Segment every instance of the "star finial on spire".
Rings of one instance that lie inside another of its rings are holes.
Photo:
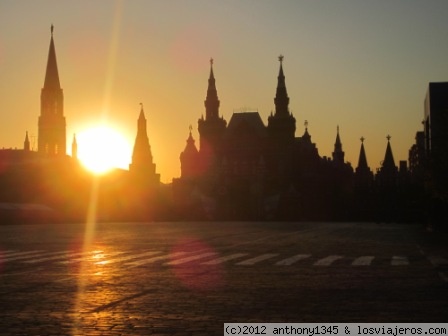
[[[139,103],[141,107],[141,110],[143,110],[143,103],[139,102],[141,103]]]
[[[284,57],[281,53],[278,58],[281,64],[282,64]]]
[[[190,133],[191,133],[193,128],[191,124],[190,123],[189,128]]]
[[[391,136],[390,135],[386,135],[388,136],[386,137],[389,142],[391,138]]]
[[[55,25],[51,24],[51,36],[53,36],[54,26]]]
[[[212,66],[214,62],[214,59],[212,58],[210,58],[210,65]]]
[[[308,128],[308,124],[309,124],[307,120],[305,120],[304,125],[306,129]]]
[[[362,136],[360,139],[362,143],[364,142],[365,138]]]

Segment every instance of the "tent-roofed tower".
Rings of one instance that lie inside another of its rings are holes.
[[[63,103],[63,91],[60,85],[55,48],[53,36],[54,27],[51,24],[51,35],[44,85],[41,91],[41,110],[38,122],[38,152],[45,155],[52,156],[66,156],[66,121],[64,116]]]
[[[337,133],[335,142],[334,146],[334,150],[332,154],[333,160],[335,162],[339,164],[343,164],[344,162],[345,153],[344,152],[342,149],[342,145],[339,133],[339,126],[337,126]]]
[[[368,165],[367,158],[364,145],[365,138],[361,136],[361,145],[359,157],[357,166],[355,172],[355,183],[357,188],[362,191],[368,191],[371,189],[373,182],[373,173]]]
[[[76,134],[73,135],[72,146],[72,157],[74,160],[78,160],[78,146],[76,136]]]
[[[26,131],[26,134],[24,142],[24,151],[25,151],[29,152],[30,150],[30,143],[28,133],[28,131]]]
[[[160,175],[156,173],[156,166],[153,162],[153,158],[149,141],[147,133],[147,120],[146,120],[143,108],[143,104],[140,104],[141,108],[137,124],[137,133],[132,156],[132,162],[129,167],[130,173],[131,173],[146,181],[157,185],[160,181]]]
[[[206,113],[205,118],[202,116],[198,121],[198,129],[200,136],[200,154],[205,166],[204,169],[208,170],[213,164],[219,154],[223,136],[226,129],[226,122],[221,115],[219,117],[219,111],[220,101],[219,101],[216,87],[216,83],[213,70],[213,58],[210,61],[210,73],[208,81],[208,86],[206,99],[204,102]]]
[[[281,144],[290,143],[294,141],[296,126],[296,121],[289,110],[289,98],[286,87],[285,78],[283,70],[283,62],[284,56],[280,54],[279,59],[280,65],[276,91],[276,95],[274,99],[275,107],[275,113],[268,118],[268,130],[271,137]]]
[[[395,163],[390,143],[391,136],[387,135],[387,145],[384,159],[378,173],[378,182],[381,187],[391,188],[396,186],[398,169]]]

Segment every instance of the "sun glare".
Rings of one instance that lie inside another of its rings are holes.
[[[78,147],[78,158],[83,165],[88,169],[97,174],[102,174],[114,168],[120,168],[127,169],[131,158],[131,146],[125,137],[119,132],[108,126],[102,125],[86,129],[76,135]]]

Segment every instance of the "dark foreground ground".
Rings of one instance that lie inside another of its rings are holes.
[[[224,322],[448,322],[448,246],[446,237],[425,231],[421,226],[363,223],[290,223],[184,222],[180,223],[139,223],[0,226],[0,335],[222,335]]]

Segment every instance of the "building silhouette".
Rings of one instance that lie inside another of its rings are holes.
[[[188,199],[195,199],[194,203],[203,202],[204,213],[208,216],[229,219],[266,219],[270,218],[293,219],[325,219],[344,212],[342,203],[335,208],[330,205],[333,200],[339,199],[338,204],[346,199],[340,195],[347,186],[352,187],[352,182],[348,181],[353,173],[351,166],[344,162],[344,155],[338,127],[333,160],[321,158],[308,130],[308,122],[306,122],[303,137],[295,137],[296,119],[289,110],[289,99],[283,67],[283,56],[279,56],[280,64],[274,101],[275,111],[269,116],[267,125],[264,124],[258,112],[245,112],[233,113],[228,124],[224,118],[219,115],[219,103],[212,61],[205,103],[206,117],[198,120],[198,128],[200,139],[200,147],[199,152],[195,147],[191,132],[185,149],[181,154],[181,178],[174,180],[174,192],[179,203],[189,204]]]
[[[424,105],[423,129],[416,133],[415,142],[410,149],[408,161],[400,160],[397,168],[392,150],[391,137],[387,136],[384,159],[374,175],[368,164],[364,139],[362,136],[357,168],[353,168],[345,159],[340,128],[336,127],[334,147],[331,157],[321,156],[317,146],[312,140],[310,124],[305,119],[302,136],[296,136],[296,117],[290,112],[283,56],[280,55],[273,110],[265,123],[257,111],[234,112],[228,123],[220,113],[220,106],[212,58],[204,104],[205,112],[198,120],[198,147],[190,126],[184,150],[179,154],[181,173],[170,186],[162,184],[153,157],[147,131],[147,121],[142,104],[137,121],[136,136],[129,171],[117,170],[99,179],[96,214],[99,220],[199,219],[246,220],[308,220],[402,222],[419,221],[439,223],[438,218],[447,218],[448,190],[448,83],[429,83]],[[41,90],[41,104],[38,126],[37,151],[26,130],[23,149],[0,149],[0,202],[38,203],[57,213],[60,220],[83,220],[90,204],[93,179],[77,162],[78,147],[76,135],[72,135],[72,158],[66,155],[66,125],[63,94],[59,77],[52,27],[44,84]],[[43,218],[32,214],[31,218],[55,219],[47,212]],[[0,211],[0,219],[11,216]]]

